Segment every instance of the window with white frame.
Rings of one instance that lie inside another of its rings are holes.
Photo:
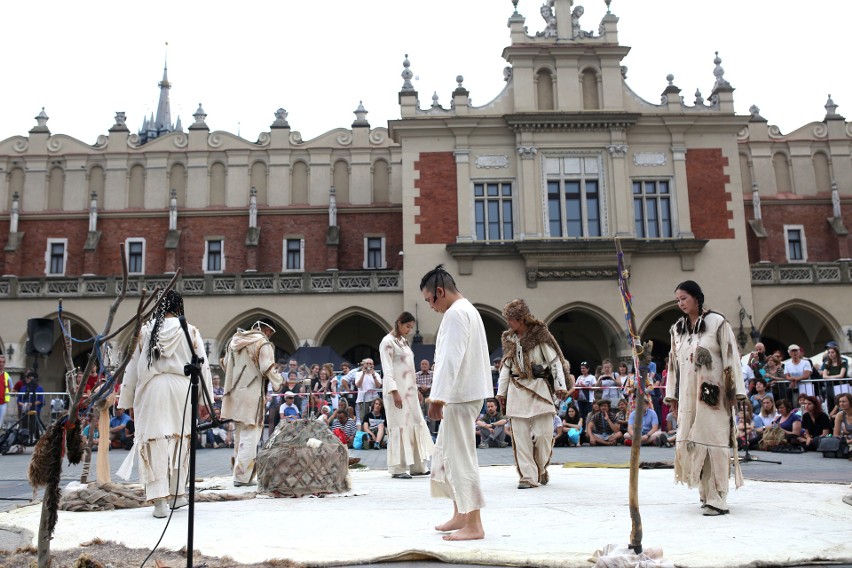
[[[637,238],[672,238],[672,220],[671,216],[672,208],[670,188],[670,182],[666,180],[634,180],[632,184],[633,191],[634,217],[635,229]]]
[[[807,262],[807,251],[805,233],[803,225],[784,225],[784,232],[787,260],[789,262]]]
[[[205,246],[205,252],[203,260],[203,271],[206,273],[219,273],[223,272],[225,268],[224,245],[224,239],[218,238],[207,238]]]
[[[513,199],[511,182],[485,182],[483,183],[474,183],[474,207],[476,240],[513,240]]]
[[[305,242],[303,238],[285,238],[283,244],[283,271],[300,272],[304,272],[304,260],[305,256],[304,252],[305,246]]]
[[[67,238],[48,238],[45,254],[45,274],[49,276],[64,276],[66,271],[68,247],[67,246]]]
[[[128,274],[144,274],[145,270],[145,238],[128,238],[125,242],[125,248],[127,257],[128,269]]]
[[[386,246],[385,237],[371,236],[364,237],[364,269],[383,269],[387,267],[386,260]]]
[[[601,167],[599,156],[564,156],[562,157],[546,157],[544,161],[547,189],[547,209],[549,236],[554,237],[565,237],[582,238],[603,236],[602,210]]]

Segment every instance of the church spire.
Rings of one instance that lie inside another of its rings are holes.
[[[155,123],[155,127],[158,136],[162,135],[173,130],[173,126],[171,120],[169,93],[171,86],[167,74],[167,58],[164,63],[164,67],[162,80],[159,82],[160,94]],[[169,44],[166,41],[166,50]]]

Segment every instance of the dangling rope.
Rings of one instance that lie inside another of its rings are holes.
[[[108,374],[104,363],[102,349],[103,336],[98,334],[87,339],[77,339],[72,336],[69,330],[65,329],[62,316],[63,308],[60,302],[58,309],[58,320],[63,337],[75,343],[86,343],[93,342],[92,350],[94,351],[97,359],[98,375],[107,377],[106,382],[96,391],[89,397],[86,407],[86,413],[90,412],[95,403],[104,398],[112,391],[116,379],[116,375]],[[83,383],[77,388],[84,388]]]

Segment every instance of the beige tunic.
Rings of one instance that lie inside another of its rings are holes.
[[[524,357],[516,334],[511,334],[509,338],[515,347],[515,357],[511,369],[505,362],[501,367],[497,395],[506,397],[506,416],[513,418],[530,418],[543,414],[557,414],[547,383],[544,379],[528,377],[520,379],[521,372],[519,367],[525,364]],[[565,378],[562,364],[555,350],[546,344],[538,344],[529,354],[533,364],[538,364],[550,367],[554,380],[554,390],[566,390]],[[513,374],[519,378],[512,378]]]
[[[253,329],[245,331],[239,330],[230,340],[222,365],[225,372],[224,395],[222,400],[221,415],[222,419],[230,419],[240,423],[262,426],[264,422],[266,387],[264,378],[268,379],[275,391],[282,384],[282,377],[276,370],[274,356],[274,348],[262,331]]]

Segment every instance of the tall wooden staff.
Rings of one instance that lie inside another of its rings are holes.
[[[618,263],[618,284],[625,316],[628,339],[630,343],[635,371],[637,375],[636,386],[636,402],[633,426],[634,436],[631,448],[629,486],[629,509],[632,525],[629,548],[637,554],[642,552],[642,540],[643,532],[638,497],[638,478],[642,424],[645,408],[646,384],[653,343],[650,341],[643,345],[637,332],[631,297],[628,286],[629,272],[624,266],[623,255],[619,239],[615,239]]]

